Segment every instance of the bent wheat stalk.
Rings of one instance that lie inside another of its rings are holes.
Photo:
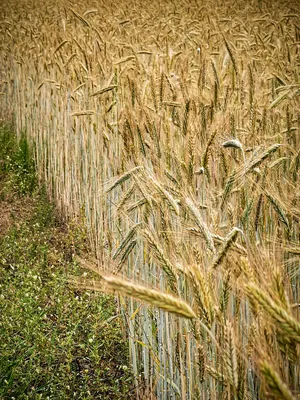
[[[191,319],[196,318],[196,315],[191,306],[181,299],[179,298],[162,292],[145,286],[139,285],[134,282],[130,282],[118,276],[109,276],[100,274],[102,280],[98,281],[88,281],[75,279],[72,283],[77,287],[104,292],[117,292],[122,295],[132,297],[138,300],[146,302],[165,311],[175,314],[181,317]]]

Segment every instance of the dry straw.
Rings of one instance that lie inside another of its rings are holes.
[[[199,2],[156,0],[149,2],[129,0],[116,4],[103,0],[86,2],[61,0],[49,0],[45,8],[43,0],[21,1],[2,0],[0,32],[0,119],[12,119],[17,133],[25,132],[34,146],[38,177],[67,220],[84,222],[90,247],[97,260],[92,266],[80,262],[98,275],[97,262],[106,268],[102,281],[89,285],[134,297],[122,302],[121,311],[128,330],[131,363],[134,372],[137,398],[181,399],[258,398],[289,398],[299,391],[299,255],[300,219],[299,186],[300,179],[299,62],[298,1],[265,2],[233,1],[217,2],[206,0]],[[261,365],[257,353],[272,353],[272,361]],[[135,297],[146,303],[136,307]],[[141,393],[146,386],[151,395]],[[112,276],[117,270],[122,277]],[[149,304],[162,308],[149,308]]]

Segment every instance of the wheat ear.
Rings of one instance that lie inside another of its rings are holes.
[[[261,363],[260,361],[260,370],[263,376],[264,377],[269,388],[269,391],[275,398],[285,400],[295,400],[295,397],[292,395],[287,386],[281,379],[277,372],[275,370],[270,364],[270,363],[266,361],[262,361]]]
[[[99,274],[101,275],[101,281],[81,281],[75,279],[72,283],[79,287],[97,291],[113,292],[115,291],[122,295],[129,296],[142,301],[146,302],[163,310],[188,319],[196,318],[196,315],[192,308],[186,302],[179,298],[145,286],[139,285],[134,282],[130,282],[118,276],[108,276]]]
[[[263,308],[277,324],[276,326],[288,337],[296,342],[300,343],[300,324],[291,314],[281,307],[276,304],[271,298],[271,297],[262,290],[254,283],[250,283],[246,285],[247,293],[250,299],[254,300],[263,307]]]

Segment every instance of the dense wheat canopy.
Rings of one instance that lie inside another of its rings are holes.
[[[299,354],[300,332],[299,310],[300,238],[300,34],[299,3],[295,1],[200,1],[168,0],[108,2],[104,1],[56,1],[2,0],[0,7],[0,102],[2,120],[14,120],[17,132],[25,131],[34,146],[40,182],[45,181],[49,193],[64,214],[85,222],[95,257],[106,272],[100,271],[101,283],[76,282],[92,289],[118,290],[129,335],[132,365],[136,376],[137,396],[162,399],[294,399],[300,394]],[[146,302],[141,305],[133,299],[123,301],[123,294]],[[136,287],[126,279],[139,283]]]

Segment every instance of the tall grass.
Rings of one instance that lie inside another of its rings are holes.
[[[3,119],[13,118],[17,132],[25,131],[35,145],[39,179],[46,182],[49,194],[66,215],[85,219],[97,266],[112,273],[117,273],[138,284],[138,291],[118,277],[110,277],[114,290],[120,291],[120,303],[128,329],[132,362],[138,389],[140,381],[146,382],[148,389],[145,398],[219,399],[294,398],[299,394],[299,242],[300,196],[299,47],[300,35],[298,2],[230,1],[126,1],[116,4],[102,1],[83,3],[78,1],[20,2],[4,0],[1,7],[1,111]],[[166,313],[167,305],[157,310],[154,289],[186,306],[195,317],[190,320]],[[151,304],[142,306],[133,299],[124,302],[122,294],[143,298]],[[137,389],[138,398],[144,395]]]

